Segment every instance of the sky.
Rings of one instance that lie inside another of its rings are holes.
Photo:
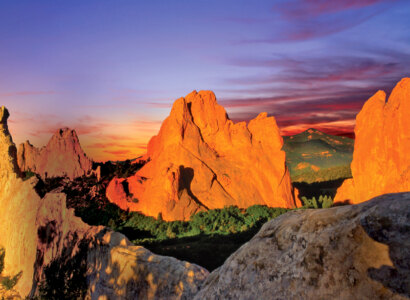
[[[389,92],[401,78],[410,76],[410,0],[328,0],[254,1],[230,0],[162,0],[141,1],[133,0],[40,0],[1,0],[0,5],[0,105],[5,105],[11,113],[9,127],[16,145],[28,139],[36,147],[44,146],[58,128],[69,127],[76,129],[87,155],[97,161],[133,158],[145,153],[148,140],[158,132],[162,121],[167,117],[173,102],[194,90],[214,90],[219,103],[225,107],[230,118],[235,121],[248,121],[264,110],[275,117],[283,135],[295,134],[311,127],[333,134],[352,135],[356,115],[366,100],[379,89]]]

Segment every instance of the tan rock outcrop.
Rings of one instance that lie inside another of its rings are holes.
[[[338,190],[334,202],[358,203],[369,200],[373,197],[387,193],[410,191],[410,94],[410,78],[404,78],[394,88],[387,102],[385,92],[379,91],[366,102],[356,119],[355,133],[356,137],[351,167],[353,178],[346,180]]]
[[[78,137],[75,131],[68,128],[64,128],[58,130],[52,137],[46,146],[40,149],[36,148],[27,141],[19,146],[18,151],[18,165],[22,171],[26,171],[30,170],[40,175],[43,179],[49,177],[59,177],[66,176],[71,179],[88,174],[92,168],[92,162],[86,155],[81,147]]]
[[[189,299],[198,291],[198,287],[208,274],[206,270],[198,266],[167,257],[158,256],[141,247],[133,246],[124,235],[112,231],[106,228],[87,225],[74,215],[73,209],[66,209],[66,194],[52,191],[41,198],[34,189],[39,180],[35,177],[23,182],[18,173],[16,151],[7,127],[8,112],[3,106],[0,110],[0,219],[0,246],[6,250],[4,276],[13,276],[22,272],[15,289],[23,298],[27,296],[32,297],[38,293],[38,286],[46,277],[46,268],[54,263],[59,267],[69,263],[76,259],[71,269],[73,273],[83,266],[88,290],[88,296],[92,299]],[[64,291],[64,287],[53,287],[59,290]],[[51,276],[58,276],[54,272]]]
[[[175,101],[169,116],[163,123],[158,134],[150,140],[145,158],[147,162],[142,169],[122,183],[127,185],[128,192],[121,191],[118,179],[114,179],[107,192],[108,199],[123,208],[140,211],[144,214],[157,217],[160,213],[165,220],[180,220],[187,219],[198,210],[220,208],[229,205],[247,207],[256,204],[261,204],[273,207],[295,207],[289,173],[285,164],[285,153],[281,150],[283,143],[275,119],[262,113],[248,123],[244,122],[234,123],[230,120],[224,108],[218,104],[214,94],[209,91],[194,92]]]
[[[410,219],[410,193],[384,195],[362,204],[315,210],[300,210],[289,212],[266,223],[256,236],[229,257],[223,265],[210,274],[201,290],[193,299],[349,299],[408,299],[410,292],[409,280],[410,276],[410,233],[409,229]]]

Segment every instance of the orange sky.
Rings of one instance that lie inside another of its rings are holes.
[[[148,140],[158,132],[161,123],[167,116],[174,100],[195,90],[212,90],[233,121],[250,120],[265,111],[274,116],[283,134],[294,134],[311,127],[330,133],[348,135],[352,133],[355,116],[367,99],[380,89],[390,92],[396,82],[409,75],[410,55],[409,30],[410,1],[400,0],[311,1],[305,0],[216,1],[127,1],[121,4],[111,0],[87,1],[42,1],[0,1],[0,105],[5,105],[11,113],[10,126],[16,144],[28,140],[37,147],[44,145],[55,131],[63,127],[75,128],[87,154],[96,161],[134,158],[144,153]]]
[[[75,129],[79,137],[82,146],[89,157],[96,161],[119,160],[132,159],[145,154],[147,144],[150,138],[158,133],[162,121],[136,120],[127,120],[127,118],[117,118],[113,120],[109,120],[88,116],[82,117],[72,121],[62,122],[57,116],[49,115],[44,115],[36,118],[11,110],[11,116],[9,120],[9,125],[14,141],[17,145],[28,139],[37,147],[41,147],[45,145],[51,137],[53,133],[62,127],[69,127]],[[354,120],[344,120],[340,121],[317,123],[313,127],[330,133],[335,132],[342,133],[344,128],[348,132],[352,131],[354,127]],[[292,125],[280,128],[283,135],[290,135],[298,133],[312,127],[312,124],[302,124]],[[165,108],[169,113],[170,108]]]

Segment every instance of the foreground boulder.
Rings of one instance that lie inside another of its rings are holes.
[[[399,192],[410,191],[410,78],[404,78],[394,88],[387,102],[385,92],[379,91],[366,102],[356,119],[355,133],[356,137],[351,167],[353,178],[346,180],[338,190],[334,202],[353,203],[360,203],[382,194]]]
[[[64,128],[58,130],[52,137],[46,146],[40,149],[36,148],[27,141],[19,146],[18,151],[18,165],[22,171],[27,171],[29,170],[40,175],[43,179],[49,177],[62,177],[66,176],[71,179],[88,174],[92,168],[92,162],[86,155],[81,147],[78,137],[75,131],[68,128]]]
[[[31,297],[48,290],[47,296],[59,300],[63,294],[66,298],[82,298],[87,295],[93,299],[155,299],[189,299],[195,294],[208,273],[204,268],[169,257],[157,256],[142,247],[133,246],[125,236],[103,227],[90,226],[74,215],[74,210],[66,208],[66,195],[57,191],[40,196],[35,189],[39,182],[36,176],[24,181],[20,178],[15,146],[9,133],[7,125],[8,111],[2,106],[0,112],[0,241],[0,247],[5,249],[5,268],[2,275],[12,277],[20,273],[15,289],[22,297]]]
[[[367,202],[358,205],[337,207],[328,209],[294,211],[283,215],[265,224],[256,236],[228,258],[225,264],[210,274],[200,292],[196,295],[195,299],[408,299],[410,293],[410,193],[384,195]]]
[[[281,150],[283,143],[275,119],[262,113],[248,123],[244,122],[234,123],[230,120],[224,108],[218,104],[214,94],[209,91],[194,92],[175,101],[169,116],[163,123],[158,134],[149,141],[147,155],[143,158],[148,161],[135,175],[125,180],[116,178],[111,182],[107,189],[107,198],[124,209],[140,211],[144,214],[156,217],[161,214],[164,220],[185,220],[198,210],[221,208],[228,205],[235,205],[239,207],[248,207],[255,204],[289,208],[296,207],[288,170],[285,164],[285,153]]]

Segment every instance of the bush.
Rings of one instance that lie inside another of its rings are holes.
[[[32,177],[36,175],[36,174],[29,169],[23,173],[23,179],[24,181],[27,180]]]
[[[303,182],[310,183],[327,181],[331,181],[341,179],[351,178],[352,176],[351,172],[350,165],[343,166],[339,166],[323,169],[316,171],[311,171],[311,170],[296,174],[291,174],[292,182]]]
[[[1,281],[1,283],[5,288],[6,290],[10,290],[14,288],[20,278],[21,278],[22,272],[21,270],[19,273],[14,276],[10,277],[3,277]]]
[[[8,276],[0,276],[0,282],[3,287],[7,290],[9,290],[13,289],[22,275],[22,271],[19,272],[19,273],[15,275],[10,277]],[[0,248],[0,275],[1,275],[4,269],[5,250],[4,248]]]
[[[321,195],[320,195],[317,201],[315,197],[308,199],[305,196],[301,197],[301,200],[305,208],[316,208],[314,209],[321,208],[329,208],[333,205],[333,201],[331,197],[326,195],[325,196]]]

